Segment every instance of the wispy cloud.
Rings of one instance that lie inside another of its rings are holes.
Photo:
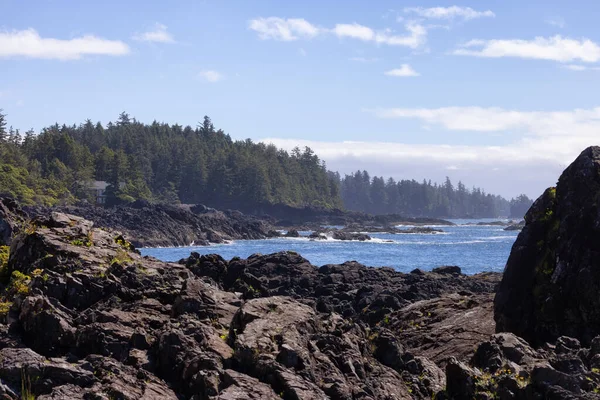
[[[562,29],[566,27],[566,23],[564,19],[561,17],[551,17],[553,18],[548,18],[544,21],[548,24]]]
[[[590,70],[596,71],[600,70],[600,67],[591,67],[583,65],[574,64],[571,64],[567,65],[563,65],[562,67],[569,70],[578,72]]]
[[[307,51],[303,48],[299,48],[298,51],[299,55],[303,56],[303,57],[307,56]]]
[[[416,77],[421,75],[415,71],[409,64],[402,64],[400,68],[390,70],[385,72],[385,75],[389,76],[398,77]]]
[[[156,23],[153,30],[152,30],[134,35],[132,39],[139,41],[161,43],[174,43],[175,41],[173,36],[167,30],[167,26],[159,23]]]
[[[531,59],[551,60],[562,62],[571,62],[577,60],[584,62],[595,62],[600,61],[600,46],[596,43],[589,39],[584,38],[579,40],[575,39],[565,38],[559,35],[547,38],[537,37],[532,40],[513,39],[509,40],[472,40],[453,52],[456,55],[483,57],[491,58],[512,57]]]
[[[340,38],[346,38],[393,46],[403,46],[413,48],[420,46],[426,41],[427,29],[418,23],[412,22],[405,23],[406,35],[397,35],[388,29],[380,30],[375,30],[369,27],[355,23],[339,23],[330,29],[319,27],[303,19],[295,18],[287,19],[276,17],[269,17],[267,18],[257,18],[249,21],[249,28],[257,33],[260,39],[265,40],[292,41],[303,39],[311,39],[320,35],[332,34]]]
[[[285,19],[277,17],[270,17],[266,18],[262,18],[252,19],[249,23],[249,28],[254,31],[257,32],[259,37],[264,40],[270,39],[284,41],[293,41],[302,38],[312,38],[318,35],[321,30],[317,26],[313,25],[304,19],[296,18]]]
[[[200,72],[199,71],[198,77],[203,80],[211,83],[215,83],[220,81],[225,78],[224,77],[220,72],[213,70],[204,70]]]
[[[408,7],[404,9],[404,13],[413,13],[423,18],[451,20],[457,18],[461,18],[465,20],[469,20],[486,17],[495,17],[495,13],[490,10],[482,11],[477,11],[469,7],[450,6],[452,7],[435,7],[431,8],[415,7]]]
[[[384,44],[392,46],[403,46],[412,48],[416,48],[425,43],[427,35],[427,30],[421,25],[414,22],[410,22],[405,25],[408,35],[395,35],[390,30],[376,31],[368,27],[356,23],[348,24],[337,24],[332,31],[335,35],[341,38],[349,38],[356,39],[367,42],[373,42],[377,44]]]
[[[589,109],[577,109],[569,111],[530,111],[510,110],[493,107],[489,108],[477,107],[444,107],[442,108],[381,108],[370,110],[364,110],[380,118],[397,119],[418,119],[430,125],[437,125],[451,131],[498,132],[508,131],[515,132],[522,132],[530,136],[535,136],[547,138],[556,137],[570,138],[575,142],[575,136],[581,141],[591,143],[596,142],[597,134],[600,130],[600,107]]]
[[[42,38],[36,30],[30,28],[26,30],[5,32],[0,32],[0,58],[15,57],[22,57],[43,59],[76,60],[88,55],[97,55],[120,56],[128,54],[130,51],[128,45],[121,41],[115,40],[109,40],[97,37],[93,35],[89,35],[67,40],[51,38]]]

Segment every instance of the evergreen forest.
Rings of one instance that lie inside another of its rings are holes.
[[[71,204],[83,201],[94,202],[93,193],[87,189],[91,181],[108,181],[107,206],[141,200],[174,204],[204,204],[218,208],[231,208],[249,212],[265,205],[282,204],[298,207],[309,206],[347,209],[375,214],[396,213],[411,216],[450,217],[475,217],[522,216],[532,201],[523,195],[510,202],[499,196],[488,194],[478,188],[467,189],[460,181],[455,188],[449,178],[442,184],[433,184],[429,181],[402,180],[397,182],[392,178],[372,177],[365,170],[341,177],[339,173],[328,171],[324,162],[309,148],[295,148],[289,152],[261,142],[233,140],[229,135],[214,126],[208,116],[195,127],[165,124],[155,121],[150,124],[141,123],[124,112],[113,122],[104,125],[87,120],[79,125],[53,125],[36,132],[29,130],[24,133],[9,126],[6,115],[0,109],[0,196],[14,197],[24,205],[47,205]]]

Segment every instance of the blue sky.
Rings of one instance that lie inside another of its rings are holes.
[[[14,128],[37,130],[54,122],[77,124],[88,118],[106,123],[125,111],[146,123],[155,120],[194,125],[206,115],[234,138],[268,141],[289,149],[296,145],[310,145],[327,161],[329,168],[346,173],[359,169],[398,178],[443,180],[445,176],[510,197],[523,192],[533,197],[555,182],[563,168],[586,146],[596,144],[600,127],[600,107],[597,97],[600,87],[600,35],[595,18],[600,11],[600,3],[591,1],[479,1],[304,1],[300,2],[231,0],[95,2],[0,0],[0,104]]]

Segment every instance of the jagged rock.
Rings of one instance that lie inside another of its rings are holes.
[[[446,372],[447,386],[446,391],[450,398],[456,400],[470,400],[475,398],[476,390],[477,392],[476,385],[477,379],[482,375],[477,371],[469,367],[463,363],[451,358],[446,366]]]
[[[64,354],[75,341],[75,333],[76,329],[73,326],[72,316],[64,308],[52,305],[50,301],[43,296],[31,296],[24,299],[20,308],[19,320],[24,333],[24,341],[35,350],[47,356],[53,356]]]
[[[11,244],[12,237],[17,231],[19,225],[24,223],[25,215],[21,210],[17,202],[14,200],[6,198],[0,198],[0,246],[7,246]]]
[[[218,398],[220,400],[281,400],[280,396],[274,392],[270,386],[261,382],[257,379],[245,375],[232,370],[225,370],[223,373],[223,384],[225,385],[225,389],[219,393]]]
[[[506,331],[514,333],[536,346],[564,335],[576,338],[587,344],[600,332],[600,257],[597,244],[600,239],[600,216],[597,199],[600,194],[600,147],[589,147],[561,175],[556,188],[548,189],[532,206],[525,217],[526,224],[513,246],[495,301],[495,317],[498,332]]]
[[[234,239],[263,239],[269,237],[270,226],[263,220],[244,215],[239,212],[230,210],[220,211],[199,205],[195,207],[187,208],[162,204],[153,204],[141,202],[130,206],[121,206],[114,208],[88,207],[61,207],[56,209],[66,214],[79,216],[93,222],[97,226],[123,232],[138,247],[179,246],[186,246],[191,244],[202,245],[209,242],[218,243]],[[50,212],[45,208],[33,208],[28,211],[33,215],[45,216]]]

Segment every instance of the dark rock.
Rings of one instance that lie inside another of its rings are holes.
[[[308,236],[310,239],[317,240],[327,240],[327,238],[326,236],[319,232],[313,232]]]
[[[296,238],[300,237],[300,235],[298,231],[294,229],[287,231],[285,235],[284,235],[285,237]]]
[[[460,400],[470,400],[475,398],[476,388],[476,379],[482,375],[477,371],[460,362],[453,358],[451,358],[446,366],[446,374],[447,384],[446,391],[451,399]]]
[[[443,233],[444,231],[440,229],[437,229],[429,227],[410,227],[412,228],[402,229],[396,229],[392,231],[391,232],[391,233],[402,234],[430,234]]]
[[[371,237],[365,234],[359,233],[355,233],[340,231],[333,231],[333,239],[337,240],[350,241],[364,241],[371,240]]]
[[[123,232],[138,247],[181,246],[187,246],[193,243],[197,245],[205,245],[209,243],[223,243],[229,240],[238,239],[264,239],[271,236],[268,232],[273,229],[263,220],[244,215],[236,211],[220,211],[200,205],[189,208],[162,204],[152,204],[141,201],[131,206],[119,206],[115,208],[105,208],[89,206],[85,207],[60,207],[53,210],[82,217],[93,222],[97,226]],[[43,208],[32,208],[28,211],[33,215],[44,216],[49,214],[50,210]]]
[[[442,266],[432,269],[433,274],[434,273],[441,274],[461,274],[462,272],[461,268],[457,266]]]
[[[18,204],[15,200],[0,197],[0,246],[7,246],[11,244],[12,236],[17,233],[18,227],[24,223],[26,215],[21,210]]]
[[[589,147],[561,175],[556,188],[548,189],[532,206],[525,216],[526,224],[513,246],[495,301],[495,317],[498,332],[509,331],[521,336],[536,346],[565,335],[578,339],[586,345],[600,332],[600,256],[597,244],[600,240],[600,214],[596,200],[600,194],[600,147]]]
[[[516,225],[510,225],[504,228],[503,230],[506,231],[519,231],[523,229],[524,225],[525,224],[518,224]]]

